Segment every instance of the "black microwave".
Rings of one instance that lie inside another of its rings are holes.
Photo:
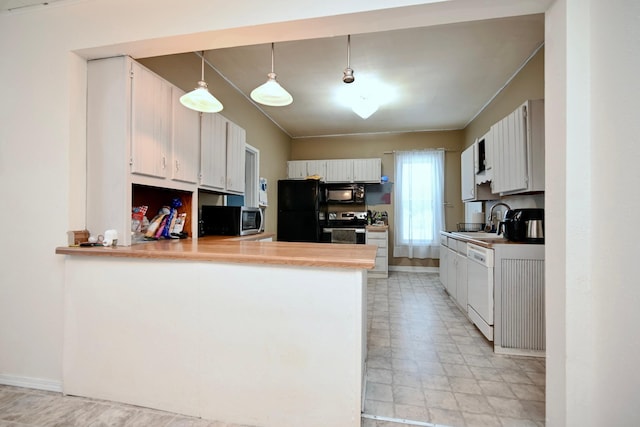
[[[324,201],[329,204],[365,204],[365,190],[363,184],[325,184],[323,189],[324,197]]]
[[[241,206],[223,206],[203,205],[201,210],[200,225],[200,236],[214,235],[241,236],[260,233],[264,230],[263,211],[259,208],[253,208]]]

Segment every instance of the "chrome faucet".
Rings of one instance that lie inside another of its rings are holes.
[[[509,205],[503,202],[498,202],[491,207],[488,218],[488,222],[490,222],[492,226],[492,231],[494,227],[494,226],[493,222],[495,218],[494,213],[494,209],[499,206],[503,206],[507,208],[507,211],[511,209]],[[496,232],[499,233],[499,230],[496,226]]]

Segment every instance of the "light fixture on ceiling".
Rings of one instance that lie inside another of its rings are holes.
[[[208,113],[215,113],[221,111],[223,107],[222,103],[209,92],[207,84],[204,80],[204,50],[201,55],[202,62],[201,69],[201,79],[198,83],[198,87],[180,97],[180,103],[186,107],[196,111]]]
[[[346,84],[353,83],[355,80],[354,73],[353,69],[350,68],[350,35],[348,35],[347,57],[347,68],[345,68],[342,79],[344,83],[348,83]]]
[[[358,96],[353,100],[351,105],[352,111],[365,120],[378,110],[379,106],[379,103],[373,99],[362,96]]]
[[[292,95],[283,88],[276,80],[277,75],[274,71],[274,43],[271,43],[271,72],[267,74],[269,80],[252,91],[250,95],[253,100],[261,104],[269,106],[286,106],[292,103],[293,99]]]

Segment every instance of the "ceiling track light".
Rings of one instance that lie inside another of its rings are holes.
[[[210,113],[215,113],[221,111],[223,107],[222,103],[209,92],[207,84],[204,80],[204,51],[201,52],[201,79],[198,83],[198,87],[180,97],[180,103],[186,107],[199,112]]]
[[[290,93],[285,90],[276,80],[277,76],[274,70],[274,43],[271,43],[271,72],[267,74],[268,78],[267,82],[256,88],[252,91],[250,95],[253,100],[258,103],[269,106],[287,106],[293,102],[293,98]]]
[[[350,35],[348,35],[347,56],[347,68],[344,70],[342,79],[344,83],[348,83],[346,84],[353,83],[355,80],[354,73],[353,69],[350,68]]]

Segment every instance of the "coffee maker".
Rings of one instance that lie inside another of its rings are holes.
[[[529,208],[527,209],[511,209],[506,211],[504,220],[501,224],[504,228],[504,237],[510,241],[528,243],[544,244],[544,209],[538,208]]]

